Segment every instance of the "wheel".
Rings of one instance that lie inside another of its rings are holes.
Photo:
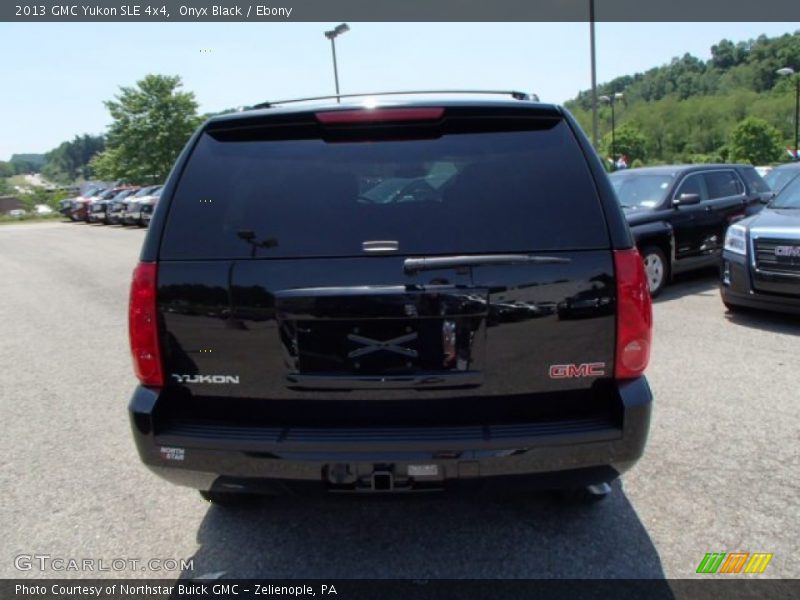
[[[747,310],[746,309],[746,308],[732,304],[723,300],[723,303],[727,311],[733,313],[741,313]]]
[[[254,494],[246,493],[230,492],[210,491],[200,490],[199,492],[203,499],[212,504],[222,507],[230,508],[235,507],[246,506],[254,504],[261,496]]]
[[[651,297],[655,297],[660,294],[666,284],[668,273],[667,261],[663,251],[657,247],[651,246],[644,248],[641,252],[642,256]]]

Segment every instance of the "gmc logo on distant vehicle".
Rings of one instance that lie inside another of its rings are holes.
[[[776,256],[796,257],[800,257],[800,246],[790,246],[777,246],[773,249]]]
[[[574,378],[595,377],[605,375],[605,362],[598,362],[596,363],[569,364],[551,365],[549,369],[549,376],[553,379],[562,379]]]

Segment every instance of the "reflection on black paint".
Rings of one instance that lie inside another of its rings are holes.
[[[172,372],[167,375],[167,383],[172,381],[172,373],[183,375],[194,375],[199,373],[199,369],[194,361],[188,354],[175,336],[171,332],[166,332],[166,361],[170,366]]]
[[[229,308],[228,292],[223,286],[211,286],[200,284],[174,284],[159,286],[159,302],[167,312],[191,316],[225,317]]]
[[[558,317],[563,320],[592,318],[600,316],[608,316],[613,315],[615,309],[613,291],[614,278],[606,272],[592,277],[588,281],[591,287],[584,289],[560,302],[558,306]]]

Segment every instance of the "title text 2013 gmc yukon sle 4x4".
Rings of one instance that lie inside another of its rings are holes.
[[[602,165],[573,118],[560,107],[526,100],[413,96],[374,103],[285,104],[212,118],[189,141],[164,189],[134,273],[130,307],[130,338],[139,383],[128,406],[140,459],[165,479],[201,490],[206,498],[224,504],[252,494],[311,487],[336,491],[393,492],[442,489],[472,483],[509,483],[608,492],[608,484],[641,457],[648,433],[652,396],[643,374],[650,351],[651,307],[643,266]]]

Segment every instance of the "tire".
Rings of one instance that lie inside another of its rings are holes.
[[[723,303],[727,311],[731,313],[741,313],[746,311],[747,309],[743,307],[729,303],[723,300]]]
[[[660,248],[653,246],[649,246],[642,249],[641,253],[645,268],[645,272],[651,296],[654,298],[662,292],[668,280],[669,273],[669,269],[665,254]]]
[[[199,492],[203,499],[212,504],[218,506],[225,508],[230,508],[248,506],[255,504],[262,497],[255,494],[231,492],[209,491],[201,490]]]

